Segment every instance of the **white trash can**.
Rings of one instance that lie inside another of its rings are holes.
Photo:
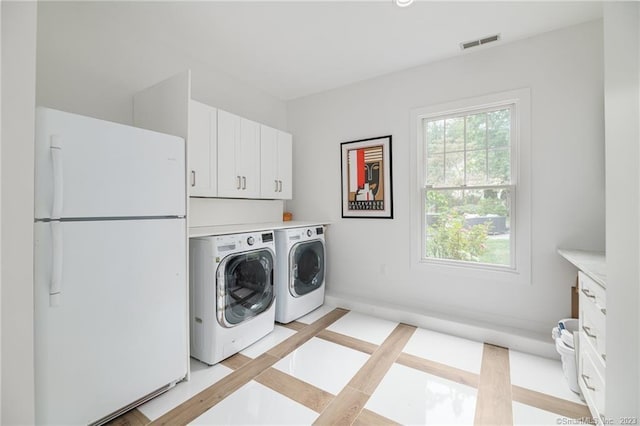
[[[570,389],[574,392],[580,395],[581,393],[578,383],[577,370],[577,360],[575,347],[577,342],[575,341],[578,337],[578,319],[563,319],[558,322],[558,326],[552,329],[552,335],[556,344],[556,349],[561,357],[563,373],[568,383]]]

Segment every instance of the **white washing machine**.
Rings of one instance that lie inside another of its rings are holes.
[[[324,303],[325,281],[325,242],[323,226],[312,226],[310,227],[288,228],[275,231],[277,259],[276,264],[276,321],[283,323],[288,323],[312,311]]]
[[[275,243],[273,231],[265,231],[195,238],[190,238],[190,342],[191,356],[207,364],[212,365],[240,351],[274,330],[275,312],[274,270],[275,254]]]

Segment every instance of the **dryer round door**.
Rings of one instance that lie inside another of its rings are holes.
[[[309,293],[320,288],[324,282],[325,266],[325,262],[324,243],[320,240],[312,240],[298,243],[291,248],[290,255],[290,275],[289,288],[290,292],[293,297],[298,297]]]
[[[273,274],[274,256],[273,251],[266,249],[252,251],[231,255],[224,259],[219,266],[217,278],[217,297],[218,301],[216,309],[218,322],[224,327],[232,327],[258,315],[270,308],[274,300]]]

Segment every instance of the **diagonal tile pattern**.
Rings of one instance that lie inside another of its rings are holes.
[[[276,332],[214,367],[203,367],[193,360],[191,381],[180,384],[173,389],[109,423],[120,426],[207,424],[333,424],[360,425],[383,424],[490,424],[513,425],[539,423],[547,424],[589,417],[588,409],[563,381],[562,370],[559,362],[388,321],[353,312],[324,306],[295,322],[276,326]]]

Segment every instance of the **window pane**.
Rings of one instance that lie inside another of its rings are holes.
[[[466,116],[466,150],[483,149],[486,147],[486,139],[487,135],[486,128],[487,114],[483,113]]]
[[[510,193],[509,189],[487,189],[483,190],[428,190],[426,196],[426,257],[431,258],[465,261],[496,265],[511,266]]]
[[[506,184],[510,183],[510,149],[497,149],[495,150],[489,150],[488,154],[489,172],[489,183],[494,184]]]
[[[426,151],[428,155],[435,153],[440,153],[444,152],[444,120],[433,121],[427,122],[426,127],[427,147]]]
[[[438,185],[442,186],[444,183],[444,154],[435,155],[435,154],[429,157],[427,161],[427,184],[436,186]]]
[[[445,149],[447,152],[458,151],[462,151],[464,148],[464,117],[456,117],[454,118],[450,118],[445,120]]]
[[[487,183],[487,171],[486,150],[477,150],[475,151],[467,151],[466,156],[467,178],[466,185],[481,185]]]
[[[447,153],[445,159],[445,183],[447,186],[460,185],[464,184],[464,152],[458,152],[454,153]]]
[[[502,110],[494,111],[488,113],[488,144],[489,148],[508,148],[510,145],[510,126],[511,124],[510,109],[504,109]]]

